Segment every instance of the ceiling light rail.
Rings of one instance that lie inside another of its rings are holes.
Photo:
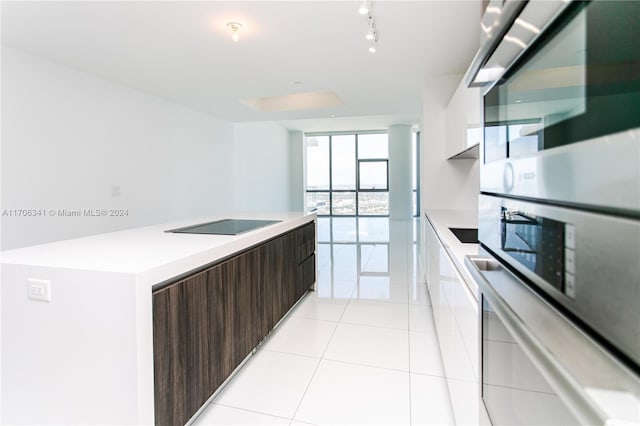
[[[369,45],[368,48],[369,52],[374,53],[377,51],[378,35],[375,19],[373,12],[373,0],[364,0],[360,2],[360,6],[358,10],[359,13],[366,16],[368,21],[368,29],[365,35],[365,39],[369,41]]]

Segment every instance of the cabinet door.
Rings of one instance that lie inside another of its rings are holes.
[[[153,297],[155,405],[156,425],[183,425],[199,409],[260,341],[262,337],[261,290],[260,285],[255,285],[259,252],[254,249],[154,293]]]
[[[269,331],[278,322],[287,311],[286,302],[288,298],[288,290],[285,284],[285,264],[284,253],[285,241],[283,237],[279,237],[266,244],[266,251],[265,262],[262,268],[263,274],[263,279],[265,279],[272,295],[271,306],[272,306]]]
[[[446,157],[451,157],[463,151],[474,144],[479,143],[481,135],[480,127],[481,119],[481,96],[479,88],[468,88],[462,80],[453,95],[445,111],[445,151]]]
[[[273,301],[275,297],[275,282],[277,281],[276,272],[272,270],[269,264],[269,251],[268,244],[264,244],[255,249],[255,255],[257,267],[253,277],[254,283],[260,289],[255,293],[258,297],[258,308],[260,327],[259,326],[260,341],[267,335],[273,327],[275,323],[274,305]]]
[[[264,304],[264,299],[261,280],[262,278],[260,256],[264,251],[259,247],[244,253],[236,258],[238,273],[236,300],[236,305],[238,308],[239,321],[242,325],[244,358],[262,339],[267,334],[263,332],[263,316],[261,312]]]
[[[296,256],[296,233],[299,231],[297,230],[284,236],[284,241],[283,256],[286,260],[283,266],[284,270],[283,284],[285,289],[283,303],[283,317],[297,301],[297,280],[298,264]]]
[[[250,271],[246,270],[253,256],[249,252],[233,258],[211,269],[209,277],[209,283],[218,293],[217,300],[221,301],[222,305],[216,307],[224,317],[215,316],[224,326],[224,338],[225,350],[223,354],[223,375],[228,376],[234,370],[251,351],[257,343],[253,341],[257,335],[256,328],[260,329],[260,319],[257,306],[257,295],[253,295],[252,283],[249,277]]]
[[[224,379],[224,372],[217,368],[222,362],[220,347],[225,346],[224,341],[223,323],[210,317],[220,315],[221,301],[216,291],[208,285],[209,273],[203,272],[153,294],[155,410],[156,425],[183,425],[211,395],[212,390],[218,387]]]
[[[483,424],[484,418],[482,404],[480,403],[478,367],[479,351],[479,322],[477,302],[458,272],[449,254],[441,244],[433,228],[427,223],[425,236],[427,248],[428,280],[440,350],[454,414],[457,424]]]

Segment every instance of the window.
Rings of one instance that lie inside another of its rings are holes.
[[[388,159],[388,134],[364,134],[358,136],[358,157],[361,159]]]
[[[329,137],[324,137],[315,137],[307,139],[307,167],[308,171],[307,178],[307,188],[311,190],[330,190],[329,168],[330,162],[329,158],[330,148]]]
[[[370,191],[379,190],[388,191],[388,160],[380,161],[382,160],[358,160],[358,190],[363,191],[372,190]]]
[[[355,168],[356,148],[356,135],[341,135],[331,137],[331,164],[330,162],[331,176],[332,197],[331,204],[331,214],[336,215],[356,215],[356,172]]]
[[[306,196],[307,210],[316,212],[322,216],[388,216],[389,206],[388,137],[386,133],[355,133],[351,134],[337,134],[307,135],[307,191]]]

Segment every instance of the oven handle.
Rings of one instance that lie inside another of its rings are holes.
[[[561,399],[582,424],[610,424],[614,422],[639,422],[640,413],[629,416],[628,412],[638,413],[637,407],[640,402],[640,378],[615,359],[544,300],[493,258],[474,258],[467,255],[465,263],[481,291],[505,326]],[[610,405],[597,395],[611,390],[625,394],[627,404]]]

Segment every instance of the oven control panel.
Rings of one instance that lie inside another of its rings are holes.
[[[576,245],[576,235],[575,226],[571,224],[565,224],[564,229],[564,293],[571,298],[575,298],[576,285],[575,281],[576,267],[575,253]]]
[[[575,298],[576,289],[575,282],[575,227],[569,224],[521,211],[502,207],[500,220],[501,224],[501,250],[562,293],[571,298]]]

